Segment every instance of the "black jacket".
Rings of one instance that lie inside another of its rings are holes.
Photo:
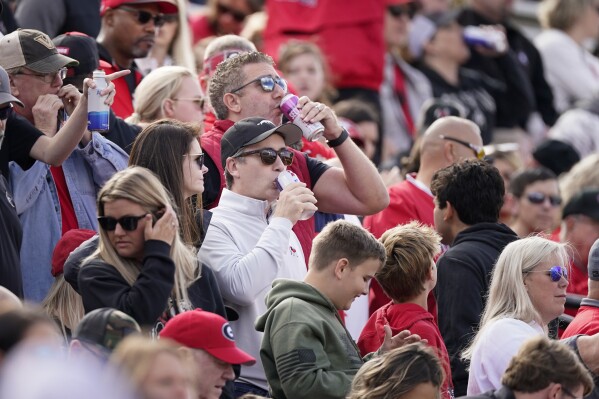
[[[538,111],[546,125],[551,126],[556,122],[558,116],[553,104],[553,93],[545,78],[543,64],[540,54],[532,42],[515,26],[508,21],[504,21],[500,23],[505,29],[510,48],[510,52],[514,55],[527,79],[521,79],[519,74],[515,74],[513,70],[508,70],[502,57],[494,58],[484,56],[475,51],[471,51],[471,58],[465,66],[484,73],[489,76],[505,83],[508,88],[508,102],[498,103],[496,127],[510,128],[518,126],[524,128],[532,111]],[[458,21],[462,26],[477,25],[492,25],[496,23],[488,20],[470,8],[465,8],[460,13]]]
[[[485,306],[492,270],[499,255],[505,246],[519,237],[508,227],[499,223],[479,223],[465,229],[457,235],[451,247],[437,262],[438,275],[436,288],[439,328],[449,353],[455,396],[465,395],[468,382],[468,374],[465,363],[460,359],[460,353],[469,343],[478,327],[480,316]]]

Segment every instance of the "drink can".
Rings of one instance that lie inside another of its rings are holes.
[[[478,26],[468,26],[464,28],[463,33],[464,41],[468,44],[474,46],[479,45],[498,52],[504,52],[507,48],[506,38],[503,32],[491,29],[484,29]]]
[[[309,123],[302,120],[300,115],[300,111],[297,107],[297,105],[299,98],[292,94],[287,94],[282,100],[280,106],[281,111],[290,121],[301,129],[304,137],[309,141],[314,141],[322,137],[324,130],[324,126],[319,122]]]
[[[299,183],[300,181],[296,174],[290,171],[286,170],[281,172],[278,176],[275,181],[277,187],[280,192],[288,185],[294,183]],[[306,210],[301,214],[300,220],[306,220],[314,215],[314,211]]]
[[[105,78],[105,72],[101,70],[97,70],[93,72],[93,79],[97,87],[88,90],[88,130],[93,131],[105,131],[109,130],[109,113],[110,107],[104,103],[106,97],[100,94],[107,86]]]

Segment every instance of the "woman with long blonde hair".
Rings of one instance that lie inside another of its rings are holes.
[[[467,395],[476,395],[491,389],[499,389],[501,385],[501,377],[512,358],[526,339],[538,335],[547,335],[549,322],[558,317],[564,310],[568,280],[569,255],[567,246],[538,236],[531,236],[513,242],[507,245],[499,257],[492,274],[487,302],[481,318],[480,327],[469,347],[463,352],[462,357],[470,361],[470,369]]]
[[[179,223],[173,200],[158,178],[150,170],[140,167],[131,167],[114,175],[101,190],[98,197],[98,219],[100,227],[100,238],[97,250],[85,260],[78,276],[79,288],[86,312],[102,307],[112,307],[131,315],[140,325],[153,327],[155,333],[160,330],[164,322],[174,315],[203,305],[207,296],[220,298],[217,287],[204,288],[197,284],[200,271],[194,248],[184,243],[179,232]]]

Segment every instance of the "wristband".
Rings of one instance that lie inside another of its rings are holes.
[[[337,138],[332,140],[328,140],[327,142],[328,146],[332,148],[336,147],[340,145],[346,140],[350,137],[349,136],[348,132],[344,129],[342,129],[342,131],[341,135]]]

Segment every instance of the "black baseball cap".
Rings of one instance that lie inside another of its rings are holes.
[[[68,32],[52,39],[59,54],[72,58],[78,61],[78,65],[69,66],[67,73],[67,77],[64,84],[69,84],[68,79],[78,76],[87,76],[99,67],[99,56],[97,44],[95,39],[81,32]]]
[[[225,168],[226,160],[239,154],[244,147],[261,142],[276,133],[282,136],[286,145],[294,144],[300,140],[302,136],[302,130],[297,126],[291,123],[288,123],[277,126],[271,121],[260,117],[250,117],[237,122],[225,132],[221,140],[221,160],[223,168]]]
[[[5,70],[0,66],[0,104],[11,103],[19,104],[22,108],[24,106],[23,103],[14,96],[11,93],[9,77]]]
[[[569,171],[576,163],[580,161],[580,156],[576,150],[568,143],[561,141],[552,139],[548,139],[538,145],[532,154],[533,158],[540,164],[551,170],[558,176],[563,173]]]
[[[73,335],[73,338],[92,345],[98,346],[110,352],[127,336],[133,333],[139,333],[141,330],[137,322],[130,316],[121,311],[111,308],[100,308],[90,312],[84,316],[77,326]]]
[[[565,218],[570,215],[585,215],[599,222],[599,189],[584,189],[572,197],[563,209],[562,218]]]
[[[78,61],[72,58],[63,55],[58,52],[54,44],[47,34],[37,30],[31,29],[18,29],[0,38],[0,65],[6,69],[25,67],[35,72],[44,74],[55,72],[64,67],[68,67],[78,65]]]

